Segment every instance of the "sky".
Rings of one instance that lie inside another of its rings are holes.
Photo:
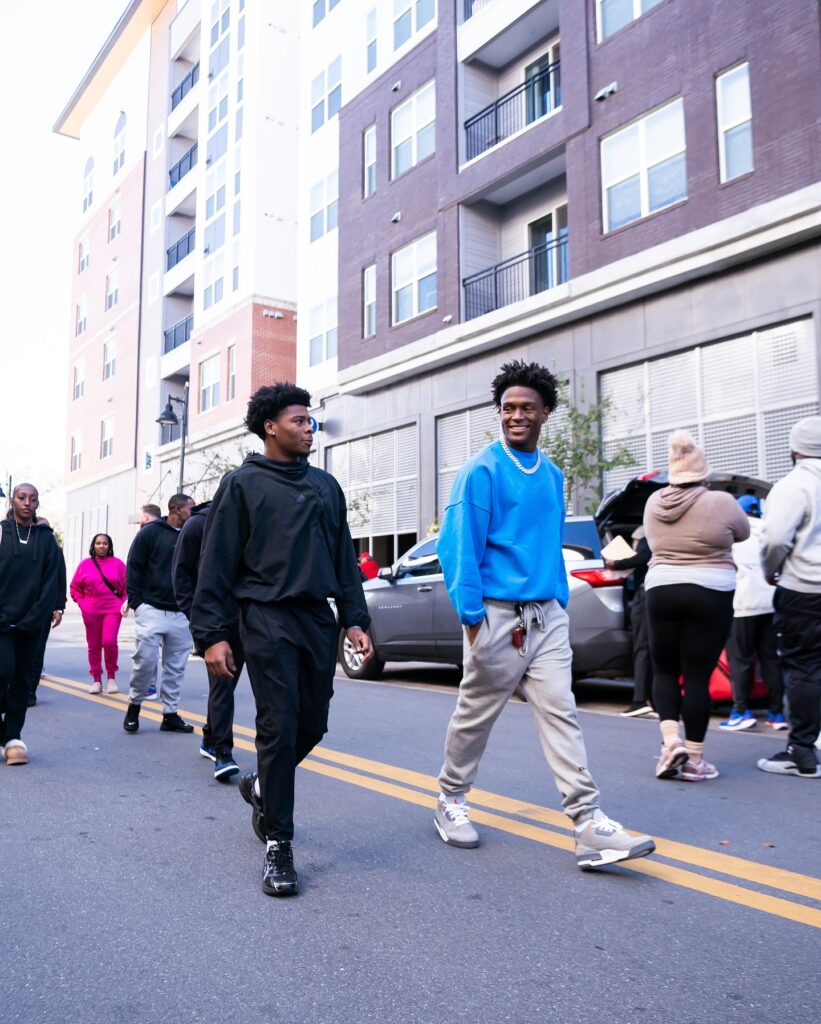
[[[4,99],[0,177],[5,242],[0,251],[0,484],[5,492],[9,476],[34,483],[41,490],[41,512],[55,524],[60,522],[63,505],[62,482],[65,461],[67,374],[73,239],[80,215],[81,149],[79,142],[55,135],[51,128],[126,7],[126,0],[31,0],[19,5],[6,5],[0,42],[0,94]]]

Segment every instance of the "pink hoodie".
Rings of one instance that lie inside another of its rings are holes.
[[[84,613],[101,614],[119,612],[126,597],[126,565],[117,557],[108,557],[97,559],[97,563],[107,579],[123,596],[117,597],[105,584],[92,558],[88,557],[79,564],[70,585],[71,596]]]

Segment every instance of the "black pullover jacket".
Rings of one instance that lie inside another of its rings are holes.
[[[359,626],[366,630],[370,624],[353,544],[347,523],[345,497],[338,483],[330,474],[302,462],[290,463],[276,461],[259,454],[249,454],[241,465],[224,477],[213,500],[206,523],[198,581],[191,614],[191,631],[201,650],[228,639],[234,601],[252,600],[265,603],[314,604],[335,598],[341,627]]]
[[[172,565],[172,579],[175,596],[179,610],[189,619],[198,577],[198,570],[205,523],[211,502],[207,501],[196,506],[191,510],[191,514],[180,532],[174,553]]]
[[[59,608],[58,595],[61,554],[51,527],[43,523],[33,523],[31,527],[17,527],[13,519],[4,518],[0,524],[0,632],[6,632],[12,627],[22,632],[38,633],[50,619],[55,609]],[[18,533],[27,543],[22,545],[18,538]]]
[[[178,611],[172,583],[172,561],[180,531],[169,525],[165,517],[148,523],[139,530],[133,540],[127,556],[126,584],[129,606],[136,610],[143,603],[164,611]]]

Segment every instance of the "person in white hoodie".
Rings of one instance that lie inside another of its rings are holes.
[[[769,708],[765,724],[776,731],[788,729],[783,712],[783,681],[777,650],[776,633],[773,621],[773,598],[775,589],[765,580],[760,562],[759,541],[761,529],[761,503],[756,495],[747,494],[737,497],[738,503],[748,516],[751,534],[747,540],[733,545],[732,553],[737,572],[733,605],[734,615],[730,638],[726,648],[733,691],[733,706],[730,716],[718,726],[724,731],[740,731],[755,727],[758,721],[748,708],[756,663],[767,688]]]
[[[794,467],[770,492],[762,524],[760,550],[762,569],[767,580],[776,586],[774,601],[776,627],[787,701],[790,731],[787,749],[769,758],[762,758],[757,763],[760,769],[769,773],[821,779],[821,771],[814,745],[821,729],[821,416],[811,416],[798,421],[791,430],[789,440]]]

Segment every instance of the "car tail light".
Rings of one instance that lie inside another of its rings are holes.
[[[571,575],[587,583],[592,587],[605,587],[621,585],[624,581],[624,576],[614,571],[605,569],[578,569],[576,570],[571,570]]]

